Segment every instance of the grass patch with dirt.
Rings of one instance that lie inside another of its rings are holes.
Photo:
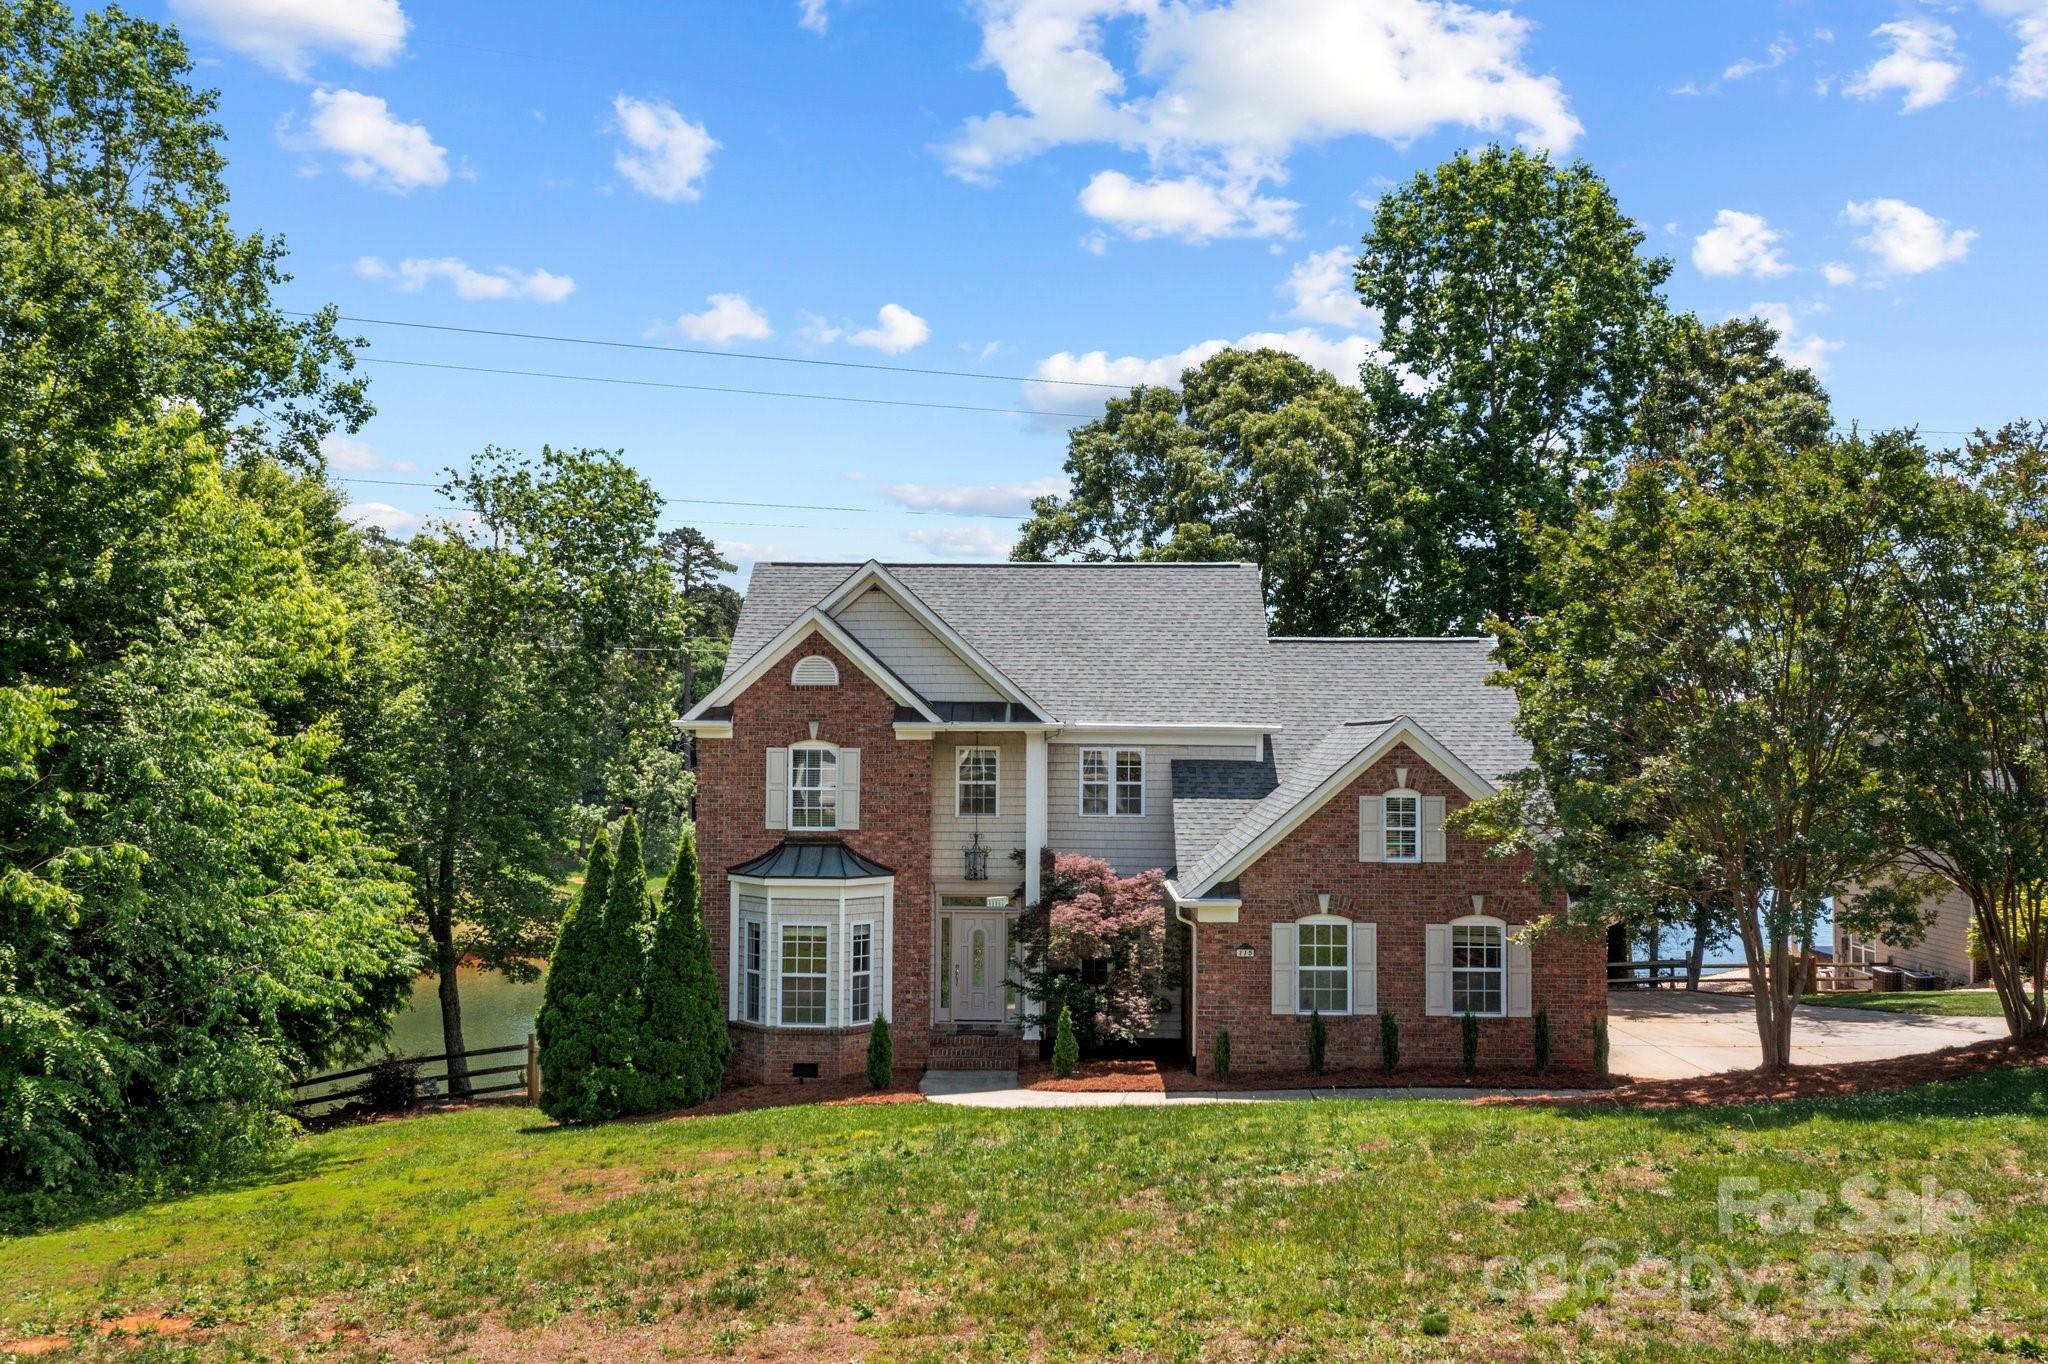
[[[1939,991],[1849,992],[1807,995],[1802,1003],[1816,1006],[1852,1008],[1885,1012],[1957,1017],[2001,1018],[2003,1014],[1996,992],[1992,990],[1967,989]]]
[[[2032,1067],[1915,1089],[1775,1105],[1654,1112],[1385,1100],[1001,1112],[922,1104],[790,1108],[562,1131],[520,1108],[481,1109],[333,1131],[304,1139],[274,1171],[217,1189],[0,1242],[0,1341],[72,1337],[75,1357],[580,1358],[1304,1358],[1915,1360],[2033,1349],[2048,1336],[2048,1068]],[[1956,1231],[1854,1232],[1841,1186],[1868,1175],[1864,1198],[1933,1187],[1971,1202]],[[1750,1219],[1719,1226],[1720,1180],[1822,1196],[1812,1230],[1770,1234]],[[1684,1301],[1667,1282],[1604,1273],[1652,1259],[1743,1276]],[[174,1335],[99,1334],[98,1323],[125,1318],[190,1322]],[[1875,1293],[1880,1263],[1893,1288],[1930,1299],[1924,1306]]]

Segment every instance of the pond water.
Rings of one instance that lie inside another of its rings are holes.
[[[469,1050],[525,1043],[543,999],[545,966],[535,980],[515,983],[500,973],[465,966],[458,969],[458,985],[461,997],[465,1048]],[[416,978],[408,1003],[395,1017],[384,1045],[368,1049],[362,1056],[333,1065],[334,1070],[354,1069],[380,1058],[386,1050],[413,1056],[438,1056],[445,1051],[438,993],[438,975],[426,974]],[[360,1077],[300,1092],[302,1098],[361,1085]],[[473,1059],[472,1067],[508,1064],[524,1059],[511,1054]],[[445,1074],[445,1063],[435,1062],[421,1067],[423,1076]],[[496,1082],[514,1077],[492,1077]]]

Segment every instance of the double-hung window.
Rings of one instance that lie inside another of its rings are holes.
[[[849,928],[849,966],[848,1021],[855,1023],[870,1022],[873,1003],[873,942],[874,924],[860,921]]]
[[[1341,1015],[1349,1012],[1351,963],[1350,924],[1341,922],[1305,922],[1296,925],[1297,939],[1296,968],[1298,1012],[1305,1015],[1313,1011],[1328,1015]]]
[[[828,948],[828,929],[821,925],[784,924],[781,930],[780,989],[780,1023],[784,1026],[822,1026],[827,1022]]]
[[[1383,798],[1383,857],[1386,862],[1416,862],[1420,860],[1420,797],[1412,792],[1387,793]]]
[[[1505,929],[1498,924],[1459,923],[1451,925],[1451,1012],[1456,1015],[1499,1016],[1505,1013],[1506,964]]]
[[[1138,749],[1083,748],[1081,752],[1080,813],[1086,815],[1142,816],[1145,811],[1144,782],[1144,752]]]
[[[993,747],[969,747],[958,750],[956,769],[956,815],[960,817],[987,816],[992,817],[998,815],[998,750]]]
[[[838,755],[832,748],[823,746],[798,746],[789,751],[789,827],[793,829],[830,830],[837,828]]]
[[[751,1022],[762,1021],[764,976],[764,924],[758,920],[748,920],[743,925],[744,941],[742,1017]]]

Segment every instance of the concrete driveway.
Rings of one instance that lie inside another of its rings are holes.
[[[1754,1067],[1761,1061],[1753,1004],[1746,995],[1658,991],[1616,991],[1609,995],[1610,1068],[1615,1072],[1645,1079],[1683,1078]],[[1817,1064],[1882,1059],[1937,1050],[2006,1035],[2003,1019],[1939,1017],[1801,1004],[1794,1017],[1793,1058],[1796,1063]]]

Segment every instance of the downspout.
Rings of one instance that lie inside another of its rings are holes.
[[[1174,917],[1189,928],[1187,1021],[1188,1065],[1191,1074],[1196,1072],[1198,1009],[1198,956],[1196,934],[1197,922],[1185,916],[1183,904],[1177,897],[1174,901]]]

